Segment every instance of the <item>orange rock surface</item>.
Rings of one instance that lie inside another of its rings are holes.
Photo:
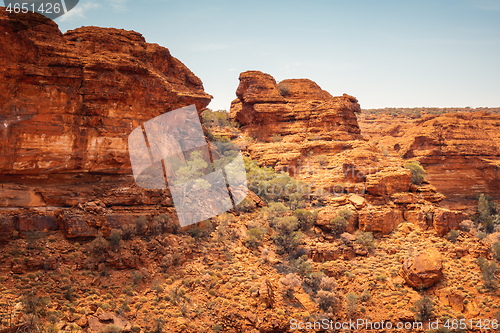
[[[127,138],[131,131],[145,121],[173,109],[193,104],[201,111],[210,102],[211,96],[204,92],[201,80],[165,48],[155,44],[148,44],[140,33],[110,28],[84,27],[62,34],[54,22],[38,14],[11,15],[2,10],[0,16],[0,167],[1,188],[0,193],[0,208],[40,207],[38,214],[47,216],[46,220],[31,221],[40,229],[52,229],[61,221],[69,236],[95,235],[96,229],[91,225],[112,224],[112,211],[118,214],[132,206],[137,206],[138,210],[172,206],[164,192],[138,189],[134,184],[128,153]],[[99,199],[104,205],[105,216],[81,210],[62,219],[55,216],[52,210],[77,206]],[[1,210],[6,214],[13,215],[11,210]]]
[[[415,288],[427,288],[433,285],[441,279],[443,274],[442,272],[443,268],[442,261],[442,257],[439,251],[435,248],[429,248],[417,254],[416,256],[408,258],[405,262],[400,272],[408,285]]]
[[[362,130],[362,134],[376,141],[381,149],[389,149],[399,154],[405,159],[418,159],[427,171],[427,179],[442,193],[448,198],[445,203],[454,206],[463,204],[470,205],[475,203],[477,194],[484,193],[498,199],[500,191],[500,115],[483,112],[470,112],[450,113],[439,115],[426,115],[419,118],[412,119],[402,116],[395,117],[382,114],[378,116],[360,116],[360,126]]]

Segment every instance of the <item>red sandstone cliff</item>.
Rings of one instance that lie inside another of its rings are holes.
[[[454,206],[464,204],[476,204],[476,194],[484,193],[498,199],[500,190],[500,116],[486,112],[476,112],[468,113],[449,113],[441,115],[426,115],[421,118],[411,119],[402,116],[398,117],[391,117],[382,113],[374,119],[361,118],[360,122],[362,133],[377,141],[379,147],[393,150],[399,154],[405,159],[418,159],[427,171],[427,179],[441,192],[448,197],[447,203]]]
[[[54,22],[38,14],[10,14],[0,10],[0,165],[0,219],[7,225],[17,224],[22,230],[37,224],[41,227],[55,228],[58,221],[55,216],[55,209],[83,205],[97,199],[108,213],[98,217],[88,213],[64,218],[65,229],[69,222],[81,226],[74,229],[75,235],[93,235],[97,231],[88,225],[98,226],[118,220],[112,212],[119,212],[129,206],[141,206],[153,208],[157,205],[169,206],[170,202],[161,191],[148,191],[137,188],[134,184],[128,155],[127,138],[131,131],[141,123],[167,111],[192,104],[200,111],[208,105],[212,97],[204,92],[201,80],[165,48],[155,44],[148,44],[140,33],[110,28],[84,27],[62,34]],[[1,208],[40,207],[27,218],[18,213],[14,218],[12,211]]]
[[[434,226],[439,233],[447,232],[452,227],[456,228],[463,217],[456,212],[450,211],[451,217],[445,221],[437,214],[433,219],[433,212],[438,210],[435,205],[444,198],[431,184],[416,186],[410,183],[411,174],[408,169],[403,168],[404,160],[398,156],[390,156],[362,137],[357,121],[356,113],[360,112],[360,107],[355,98],[346,94],[334,98],[312,81],[305,79],[285,80],[277,84],[271,75],[256,71],[248,71],[240,74],[240,83],[235,95],[239,96],[231,105],[231,116],[242,125],[240,129],[243,137],[240,142],[251,158],[264,165],[288,172],[296,178],[312,185],[312,198],[327,205],[319,211],[317,223],[322,228],[329,228],[331,220],[342,210],[349,210],[352,214],[348,224],[351,233],[358,228],[365,231],[389,233],[400,223],[406,220],[424,229]]]

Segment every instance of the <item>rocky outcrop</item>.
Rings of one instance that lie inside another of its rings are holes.
[[[12,214],[20,215],[9,208],[36,208],[39,215],[47,213],[49,226],[54,225],[54,210],[78,206],[90,201],[101,200],[105,207],[102,224],[109,223],[108,213],[133,209],[156,214],[157,209],[166,212],[171,204],[165,191],[150,191],[137,188],[134,184],[128,153],[127,138],[131,131],[145,121],[176,108],[195,104],[200,113],[212,97],[204,92],[201,80],[165,48],[155,44],[148,44],[140,33],[110,28],[84,27],[62,34],[54,22],[38,14],[10,14],[0,11],[0,170],[0,208],[1,220],[8,224]],[[80,210],[62,223],[95,220],[98,213]],[[85,234],[94,234],[99,224],[86,222],[80,225]],[[79,235],[78,228],[68,227]]]
[[[459,211],[454,211],[442,208],[438,208],[434,210],[433,221],[433,225],[438,235],[442,236],[449,232],[449,231],[453,229],[458,230],[461,222],[468,219],[470,217],[466,213]]]
[[[319,210],[316,220],[316,225],[325,230],[326,231],[331,231],[331,220],[340,215],[345,218],[346,222],[346,231],[350,233],[354,233],[357,229],[358,221],[358,213],[353,205],[344,205],[346,206],[334,207],[326,207]]]
[[[308,138],[316,140],[325,139],[360,139],[360,132],[355,114],[361,111],[357,99],[346,94],[334,98],[312,81],[307,79],[299,79],[285,80],[277,84],[273,77],[268,74],[257,71],[248,71],[240,74],[240,84],[236,92],[237,98],[231,105],[231,116],[243,126],[242,131],[259,140],[267,141],[274,135],[286,135],[290,141],[302,141]]]
[[[365,208],[360,211],[358,217],[359,229],[366,232],[380,232],[384,234],[387,234],[393,231],[396,226],[403,221],[403,213],[401,210],[389,207],[374,207],[370,206]]]
[[[375,174],[367,175],[366,180],[367,192],[371,194],[380,196],[389,195],[400,192],[407,192],[410,187],[411,172],[407,169],[399,169],[393,170],[387,169],[382,171]]]
[[[427,288],[433,285],[441,279],[443,274],[442,272],[443,268],[442,261],[442,257],[439,251],[435,248],[429,248],[419,253],[415,256],[407,259],[401,269],[400,274],[405,280],[408,285],[415,288]]]
[[[380,196],[388,192],[407,191],[409,186],[409,171],[402,168],[401,161],[388,160],[381,151],[361,137],[356,115],[361,109],[355,98],[346,94],[342,96],[333,97],[309,79],[295,79],[285,80],[277,84],[272,76],[258,71],[248,71],[240,74],[240,83],[236,92],[238,98],[231,104],[231,117],[240,124],[243,138],[240,143],[253,159],[263,165],[287,172],[298,179],[313,186],[315,196],[319,197],[332,194],[350,194],[365,195],[368,183],[375,196]],[[368,175],[378,174],[378,176],[372,176],[368,182]],[[365,205],[358,199],[359,205]]]
[[[437,117],[424,118],[407,134],[408,138],[402,143],[401,153],[406,158],[417,158],[425,168],[427,172],[427,179],[446,196],[469,198],[474,200],[476,194],[485,193],[494,195],[496,199],[500,190],[500,116],[484,112],[465,114],[461,113],[455,114],[447,114]]]
[[[376,140],[380,148],[393,150],[405,159],[418,159],[428,173],[426,179],[434,185],[447,198],[444,203],[449,206],[460,207],[473,205],[477,204],[476,195],[485,193],[499,200],[500,183],[500,115],[483,111],[473,112],[450,113],[439,115],[427,115],[412,119],[401,115],[392,117],[382,114],[373,119],[361,116],[360,125],[364,134]]]

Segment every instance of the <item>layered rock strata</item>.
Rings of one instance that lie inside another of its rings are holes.
[[[101,226],[111,226],[123,220],[139,216],[157,214],[156,210],[167,212],[172,203],[164,191],[143,190],[134,185],[128,152],[127,138],[131,131],[145,121],[171,110],[192,104],[200,111],[208,105],[212,97],[204,92],[201,80],[164,47],[146,42],[143,36],[135,32],[109,28],[84,27],[62,34],[54,22],[38,14],[10,14],[0,10],[0,225],[16,224],[20,229],[51,229],[61,227],[71,236],[93,236]],[[103,206],[99,212],[92,212],[84,206],[94,201]],[[31,217],[24,219],[27,208]],[[70,207],[77,207],[72,210],[57,212]]]

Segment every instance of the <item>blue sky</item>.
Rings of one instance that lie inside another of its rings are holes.
[[[489,107],[500,106],[500,0],[407,1],[341,0],[284,1],[280,0],[255,1],[159,0],[111,0],[104,2],[97,0],[81,0],[74,10],[55,20],[63,31],[89,25],[120,28],[138,31],[150,42],[165,46],[203,81],[206,92],[214,96],[209,108],[228,110],[230,103],[235,97],[239,73],[248,70],[260,70],[270,74],[278,81],[289,78],[309,78],[334,95],[346,93],[356,96],[363,108],[431,106]]]

